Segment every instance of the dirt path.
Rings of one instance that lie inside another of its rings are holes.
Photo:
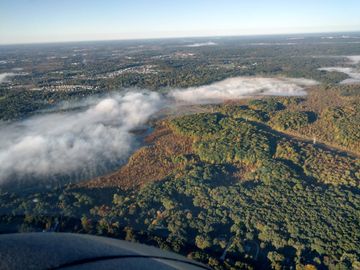
[[[188,106],[182,106],[176,109],[170,109],[163,112],[163,116],[168,117],[176,117],[182,115],[188,114],[203,113],[208,113],[215,112],[211,108],[199,105],[190,105]],[[324,150],[332,151],[339,155],[354,158],[360,158],[360,153],[354,152],[339,146],[329,144],[325,142],[321,141],[317,139],[315,145],[320,148]],[[267,125],[260,122],[255,122],[260,126],[268,130],[277,134],[278,136],[287,138],[288,139],[297,140],[301,142],[310,144],[314,144],[313,138],[306,137],[288,132],[277,130]]]
[[[321,141],[316,141],[315,145],[313,139],[289,133],[282,131],[277,130],[265,124],[258,122],[253,122],[257,125],[268,131],[276,134],[277,136],[286,138],[292,140],[296,140],[305,143],[310,144],[314,144],[314,145],[323,150],[331,151],[334,152],[340,156],[341,156],[360,159],[360,154],[347,150],[344,149],[336,146],[330,145]]]

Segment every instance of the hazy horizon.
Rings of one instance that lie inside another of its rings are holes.
[[[229,0],[219,2],[214,0],[180,1],[170,1],[156,0],[152,1],[138,0],[129,2],[110,0],[101,2],[94,0],[63,1],[25,0],[5,0],[0,2],[0,21],[2,26],[0,30],[0,45],[15,44],[116,40],[151,39],[198,37],[242,36],[292,34],[352,32],[360,32],[360,18],[357,13],[360,8],[360,2],[352,0],[341,1],[291,1],[277,0],[271,1],[259,0],[250,2]]]
[[[217,39],[228,38],[248,38],[275,37],[306,37],[326,35],[349,35],[360,34],[360,30],[356,31],[340,31],[332,32],[334,31],[324,32],[311,32],[287,33],[259,34],[253,34],[221,35],[209,35],[179,36],[157,37],[131,38],[95,39],[74,40],[54,41],[42,41],[11,43],[0,43],[0,46],[25,45],[57,44],[74,43],[80,43],[103,42],[110,42],[133,41],[149,41],[154,40],[189,39],[188,41],[194,40],[209,39],[213,39],[215,42]]]

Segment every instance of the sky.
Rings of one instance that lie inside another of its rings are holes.
[[[345,32],[360,31],[360,0],[354,0],[189,0],[0,0],[0,44],[54,42],[92,40],[104,40],[127,39],[204,36],[249,35],[268,34],[332,32]]]

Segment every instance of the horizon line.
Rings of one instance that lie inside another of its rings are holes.
[[[305,32],[293,32],[275,33],[267,34],[269,33],[246,34],[238,34],[230,35],[226,34],[222,35],[221,34],[215,35],[200,35],[178,36],[158,37],[136,38],[125,38],[103,39],[93,39],[75,40],[53,41],[27,42],[5,43],[0,43],[0,47],[3,46],[29,45],[63,44],[66,43],[80,43],[103,42],[128,41],[139,41],[160,40],[190,38],[210,38],[243,37],[257,37],[275,36],[298,35],[309,35],[332,34],[353,34],[360,33],[360,28],[359,30],[345,31],[327,31]]]

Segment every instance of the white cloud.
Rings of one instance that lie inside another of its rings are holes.
[[[318,69],[321,70],[329,72],[339,72],[347,74],[350,78],[344,80],[339,83],[342,84],[351,84],[360,83],[360,71],[354,68],[350,67],[324,67],[326,68],[322,68]]]
[[[351,64],[354,64],[355,65],[360,63],[360,55],[354,55],[350,56],[345,56],[350,60]]]
[[[137,126],[142,124],[154,113],[158,110],[162,103],[160,96],[156,93],[142,92],[129,92],[122,96],[115,96],[101,100],[95,105],[84,111],[45,114],[37,117],[32,117],[25,121],[8,124],[3,123],[0,127],[0,181],[4,182],[15,176],[19,178],[24,177],[45,177],[60,174],[70,175],[79,174],[89,177],[96,173],[97,169],[106,164],[122,160],[128,156],[134,144],[134,137],[128,132]]]
[[[184,47],[198,47],[211,46],[215,46],[218,44],[210,41],[209,42],[197,43],[187,45]]]
[[[5,73],[0,73],[0,83],[1,83],[5,82],[7,77],[13,76],[16,74],[11,72],[7,72]]]
[[[348,65],[347,67],[329,67],[319,68],[319,70],[330,72],[339,72],[347,74],[350,78],[344,80],[339,83],[342,84],[356,84],[360,83],[360,71],[359,67],[355,67],[360,63],[360,55],[352,55],[348,56],[333,56],[333,58],[345,57],[349,60]]]
[[[176,100],[191,103],[204,103],[219,102],[231,99],[240,99],[246,97],[260,95],[296,96],[306,95],[304,87],[318,84],[314,81],[305,79],[276,78],[244,77],[237,77],[235,78],[231,78],[209,85],[184,89],[173,90],[169,95],[171,97]]]
[[[173,90],[163,97],[156,92],[142,91],[129,91],[122,95],[115,95],[99,100],[92,98],[85,100],[81,103],[64,103],[58,106],[56,110],[48,110],[37,116],[11,123],[0,123],[0,183],[12,183],[11,180],[18,179],[25,181],[30,178],[41,179],[48,179],[46,183],[57,180],[57,176],[70,176],[73,182],[86,178],[90,178],[100,173],[107,172],[110,163],[118,166],[120,162],[125,160],[137,146],[135,138],[130,131],[144,124],[154,114],[165,106],[172,106],[184,102],[192,104],[219,102],[228,99],[236,99],[256,95],[305,95],[304,87],[313,85],[317,82],[303,79],[238,77],[228,79],[205,86]],[[179,102],[174,104],[174,99]]]

